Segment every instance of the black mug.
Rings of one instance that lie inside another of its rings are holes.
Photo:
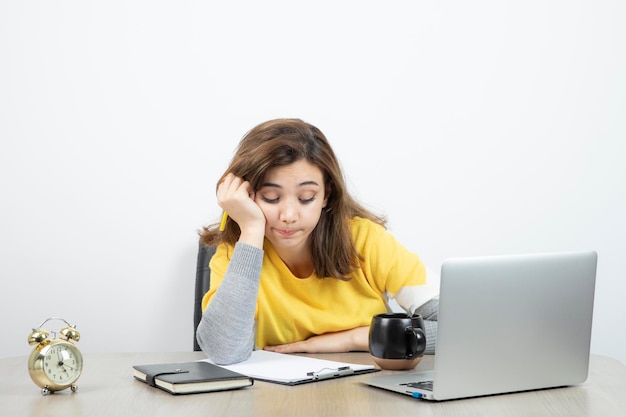
[[[403,313],[387,313],[373,316],[369,332],[369,348],[371,357],[377,365],[385,369],[412,369],[421,361],[426,347],[426,339],[423,318],[419,315],[409,316]]]

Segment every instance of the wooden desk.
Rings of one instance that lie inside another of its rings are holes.
[[[361,376],[348,377],[291,387],[256,381],[253,387],[241,390],[181,396],[174,396],[133,379],[131,365],[164,362],[189,361],[204,358],[200,352],[178,353],[144,353],[84,354],[85,370],[78,382],[79,390],[75,394],[67,390],[43,397],[28,376],[26,357],[0,359],[0,416],[14,417],[29,416],[100,417],[133,416],[167,417],[222,416],[433,416],[484,416],[515,417],[568,416],[624,417],[626,412],[626,368],[621,362],[601,356],[592,356],[589,379],[581,386],[434,403],[428,402],[370,387],[358,382]],[[371,363],[367,353],[313,355],[313,356],[354,363]],[[417,368],[425,370],[432,367],[433,357],[427,356]]]

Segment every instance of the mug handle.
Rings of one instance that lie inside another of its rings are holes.
[[[405,328],[405,333],[407,337],[407,348],[406,357],[409,358],[416,356],[417,357],[421,356],[424,354],[426,347],[426,339],[425,334],[421,328],[414,328],[409,326]]]

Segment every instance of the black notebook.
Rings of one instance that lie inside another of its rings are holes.
[[[133,366],[135,378],[150,385],[164,390],[172,394],[188,394],[237,389],[253,385],[253,379],[249,377],[207,362],[187,362],[183,363],[172,363],[139,365]]]

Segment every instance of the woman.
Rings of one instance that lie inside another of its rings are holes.
[[[230,364],[246,360],[255,347],[282,353],[367,351],[369,325],[373,315],[388,311],[387,300],[394,299],[411,315],[420,307],[415,302],[426,279],[425,268],[419,258],[401,245],[385,229],[385,220],[367,210],[349,195],[337,158],[322,132],[314,126],[297,119],[279,119],[263,123],[249,131],[241,141],[230,165],[217,184],[217,202],[229,216],[222,230],[215,225],[201,231],[201,243],[218,247],[211,261],[211,288],[203,298],[203,316],[197,330],[197,340],[203,351],[217,364]],[[427,353],[433,353],[436,334],[436,322],[426,320]]]

